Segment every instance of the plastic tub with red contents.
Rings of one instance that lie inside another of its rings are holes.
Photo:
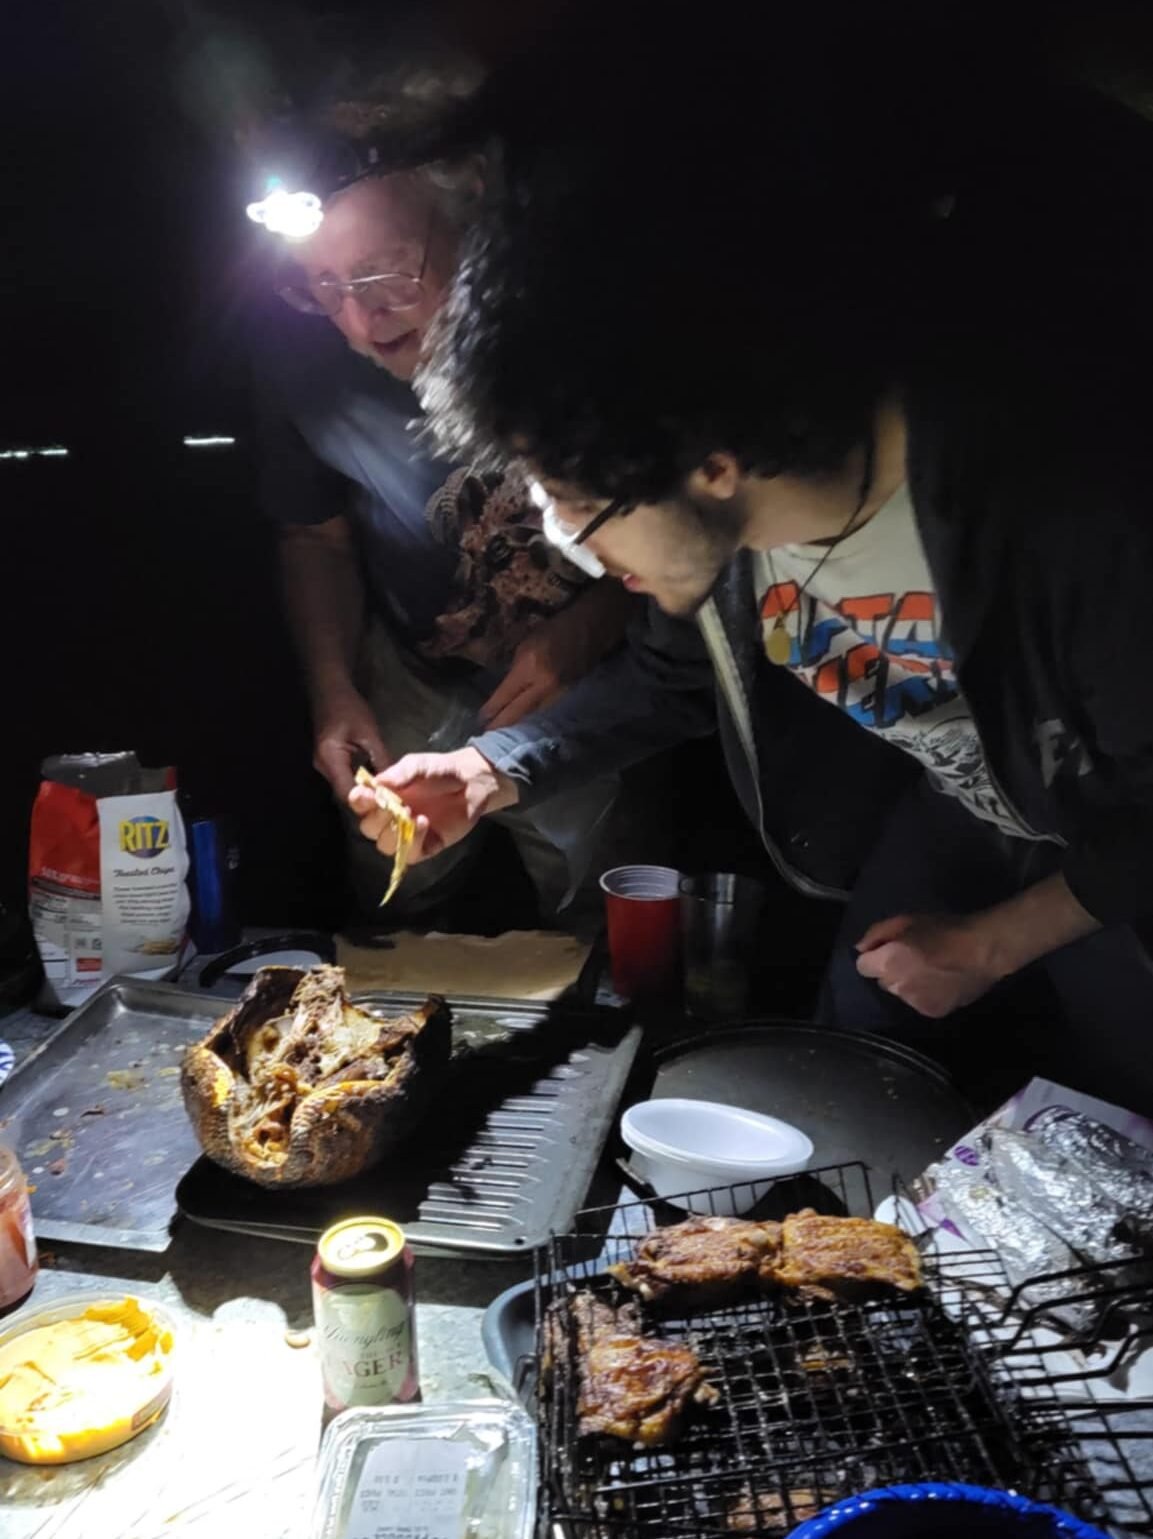
[[[13,1152],[0,1144],[0,1314],[13,1308],[31,1293],[38,1274],[38,1264],[28,1187],[22,1170]]]

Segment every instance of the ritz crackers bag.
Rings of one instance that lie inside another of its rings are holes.
[[[42,764],[42,780],[32,815],[29,870],[30,916],[49,988],[63,1006],[78,1004],[104,980],[120,972],[163,971],[176,960],[183,942],[189,907],[185,830],[176,802],[175,771],[142,769],[133,753],[54,756]]]

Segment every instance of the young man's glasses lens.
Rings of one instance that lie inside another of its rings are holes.
[[[585,543],[607,520],[630,511],[632,504],[623,498],[609,502],[583,529],[574,530],[560,518],[555,501],[539,482],[530,482],[530,497],[542,514],[542,529],[548,541],[572,563],[588,575],[598,579],[606,575],[606,569],[596,556],[585,548]]]

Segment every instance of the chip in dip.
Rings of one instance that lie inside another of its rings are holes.
[[[62,1464],[104,1453],[130,1440],[157,1419],[170,1399],[172,1334],[166,1323],[132,1297],[73,1300],[33,1314],[22,1329],[17,1326],[0,1336],[0,1452],[14,1460],[37,1464]]]
[[[396,848],[390,882],[380,905],[385,906],[396,892],[405,871],[409,853],[415,834],[415,822],[410,809],[393,791],[377,783],[364,767],[357,770],[356,782],[374,792],[378,808],[392,819],[396,835]]]

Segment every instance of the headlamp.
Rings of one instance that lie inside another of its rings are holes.
[[[267,179],[263,198],[245,205],[248,219],[290,242],[305,240],[317,231],[324,219],[324,203],[341,190],[368,176],[384,174],[385,167],[379,148],[370,142],[354,142],[342,138],[313,134],[299,136],[294,144],[281,146],[287,153],[275,156],[281,170],[290,168],[287,175],[272,176]]]
[[[290,241],[304,240],[316,232],[324,217],[323,204],[316,194],[304,191],[289,192],[278,179],[272,178],[265,198],[246,206],[247,217],[273,234],[280,235]]]

